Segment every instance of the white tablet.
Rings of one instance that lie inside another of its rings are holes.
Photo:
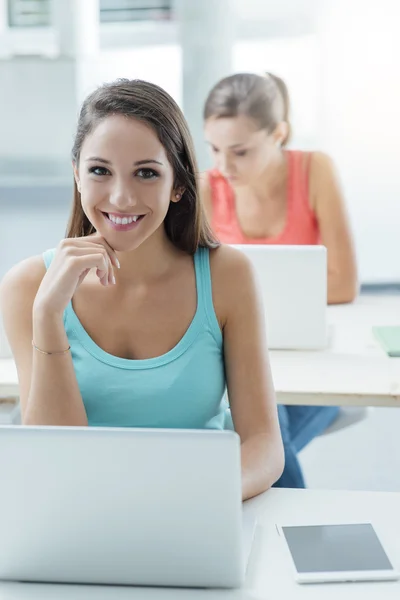
[[[399,573],[395,571],[372,525],[368,524],[359,524],[300,526],[282,526],[278,528],[280,533],[286,541],[294,568],[296,581],[300,583],[395,580],[399,578]]]

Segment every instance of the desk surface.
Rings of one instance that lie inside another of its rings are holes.
[[[400,406],[400,358],[389,358],[373,336],[372,327],[379,325],[400,325],[400,296],[366,296],[359,296],[355,304],[328,306],[329,344],[325,350],[315,351],[271,351],[270,356],[274,382],[279,404],[310,404],[392,406]]]
[[[357,522],[372,522],[395,568],[400,568],[400,493],[338,492],[306,490],[285,490],[274,489],[247,503],[245,509],[253,511],[258,515],[258,524],[248,568],[245,589],[236,591],[124,588],[0,583],[0,600],[123,600],[127,599],[138,600],[309,600],[365,600],[398,600],[400,596],[400,581],[395,582],[336,584],[299,585],[294,582],[286,548],[276,529],[276,524],[311,524]]]
[[[354,304],[328,307],[328,319],[330,334],[328,349],[317,351],[271,351],[270,355],[275,388],[277,392],[278,402],[285,404],[312,404],[390,406],[400,406],[400,358],[389,358],[373,337],[372,330],[373,325],[400,325],[400,296],[366,296],[360,296]],[[18,396],[17,374],[13,360],[0,360],[0,397]]]

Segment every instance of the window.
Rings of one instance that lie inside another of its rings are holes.
[[[109,23],[133,22],[142,21],[163,21],[170,20],[172,15],[172,0],[100,0],[100,22]],[[44,27],[51,26],[51,0],[8,0],[8,23],[10,27]],[[63,0],[67,2],[71,0]]]
[[[170,20],[172,15],[172,0],[100,0],[100,18],[101,22],[110,23],[144,21],[157,21]]]
[[[50,8],[51,0],[8,0],[8,22],[10,27],[37,27],[50,26]]]

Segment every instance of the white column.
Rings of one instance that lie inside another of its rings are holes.
[[[70,77],[75,97],[74,112],[84,98],[91,89],[86,82],[86,73],[91,72],[96,66],[100,49],[100,11],[99,0],[52,0],[52,23],[57,35],[60,63],[68,64],[71,72]]]
[[[205,100],[212,86],[221,78],[232,73],[233,65],[232,54],[235,37],[236,17],[235,8],[236,0],[175,0],[176,15],[179,22],[179,37],[182,54],[182,86],[183,110],[188,121],[195,143],[200,169],[206,169],[209,165],[209,152],[204,143],[202,114]]]
[[[8,50],[6,40],[7,32],[8,28],[7,11],[8,9],[7,4],[7,0],[0,0],[0,58],[8,55]]]
[[[0,0],[0,35],[2,35],[8,24],[7,21],[7,10],[8,12],[7,0]]]
[[[100,15],[99,0],[53,0],[52,5],[52,21],[54,27],[58,33],[60,56],[75,58],[79,59],[96,55],[99,50],[100,22]]]

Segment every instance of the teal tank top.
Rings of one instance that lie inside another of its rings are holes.
[[[74,368],[90,426],[202,429],[216,429],[233,428],[227,422],[229,415],[224,397],[225,379],[223,352],[223,337],[213,308],[211,279],[208,249],[200,248],[194,257],[197,293],[197,309],[194,317],[184,336],[174,348],[162,356],[141,360],[124,359],[105,352],[93,341],[82,325],[70,302],[64,313],[64,325],[71,349]],[[43,253],[44,263],[48,269],[55,253],[54,248]]]

